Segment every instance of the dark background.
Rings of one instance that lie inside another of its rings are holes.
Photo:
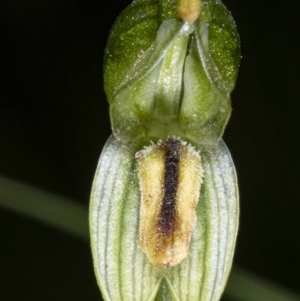
[[[72,198],[87,206],[93,176],[101,149],[110,132],[108,108],[102,86],[102,57],[109,30],[116,16],[130,2],[125,0],[109,1],[26,0],[1,0],[0,5],[0,30],[2,45],[0,49],[0,69],[3,76],[0,85],[0,175],[23,182],[60,195]],[[236,89],[232,96],[233,114],[224,137],[231,151],[238,171],[241,199],[241,223],[235,260],[235,264],[291,290],[300,293],[299,260],[300,249],[299,234],[300,227],[299,216],[300,205],[299,194],[299,76],[299,23],[300,1],[281,2],[275,5],[271,0],[260,1],[246,0],[241,1],[223,0],[234,16],[241,36],[243,57]],[[0,214],[1,236],[0,267],[0,300],[100,300],[93,273],[90,252],[88,243],[16,214],[1,209]]]

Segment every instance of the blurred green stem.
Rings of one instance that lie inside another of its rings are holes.
[[[58,229],[87,240],[89,239],[88,224],[88,212],[87,207],[80,205],[76,202],[17,182],[0,177],[0,206],[6,208],[42,222]],[[264,301],[268,300],[275,301],[295,301],[300,300],[300,297],[282,288],[243,270],[234,266],[232,270],[227,287],[224,294],[231,299],[237,301]]]
[[[10,180],[0,176],[0,206],[27,216],[54,227],[58,229],[69,233],[84,239],[88,239],[89,235],[88,226],[88,212],[87,208],[71,200],[31,187],[27,185]]]
[[[300,297],[283,288],[268,281],[250,273],[242,269],[235,266],[232,270],[229,279],[228,284],[225,291],[226,296],[230,297],[232,300],[239,301],[295,301],[300,300]]]

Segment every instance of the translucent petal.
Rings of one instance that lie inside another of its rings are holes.
[[[95,177],[91,196],[90,211],[90,227],[93,258],[97,280],[105,300],[118,301],[146,301],[157,300],[156,295],[166,294],[164,300],[161,296],[159,300],[215,301],[219,300],[225,286],[232,262],[238,225],[238,196],[236,174],[229,152],[222,140],[217,146],[200,148],[204,175],[197,211],[197,224],[192,236],[189,256],[180,264],[170,269],[154,267],[140,249],[138,237],[140,201],[140,196],[136,168],[135,154],[137,150],[123,145],[112,136],[107,142],[101,155]]]

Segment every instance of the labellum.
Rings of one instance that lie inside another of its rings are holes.
[[[171,267],[177,265],[188,255],[191,236],[196,224],[196,209],[199,199],[200,187],[202,180],[202,169],[200,156],[193,147],[174,137],[165,141],[161,141],[156,145],[152,145],[137,153],[139,185],[141,196],[141,200],[139,228],[139,235],[141,250],[146,253],[151,263],[156,266],[161,267]]]
[[[220,0],[136,0],[120,14],[111,31],[106,50],[104,72],[106,93],[110,104],[110,115],[113,133],[105,145],[100,158],[92,189],[90,207],[90,229],[92,253],[96,276],[104,301],[160,301],[164,300],[183,301],[219,301],[225,286],[232,263],[238,226],[239,207],[236,173],[230,154],[221,137],[231,113],[231,108],[229,95],[234,86],[240,59],[239,38],[231,15]]]

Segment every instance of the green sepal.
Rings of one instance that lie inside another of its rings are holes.
[[[176,1],[136,0],[122,12],[112,29],[108,42],[105,54],[105,88],[110,105],[110,114],[113,132],[118,140],[128,143],[145,138],[152,139],[166,138],[170,135],[177,135],[195,143],[208,144],[216,144],[222,135],[231,113],[231,107],[229,94],[234,87],[240,60],[239,38],[234,21],[230,13],[219,0],[203,0],[200,17],[192,24],[184,23],[176,17]]]
[[[204,175],[197,209],[197,223],[192,235],[189,255],[179,264],[171,268],[158,268],[152,265],[145,254],[140,250],[138,233],[139,223],[140,197],[135,156],[137,149],[125,145],[111,136],[107,142],[102,152],[94,180],[91,196],[89,221],[90,225],[91,243],[94,267],[97,279],[104,301],[218,301],[225,287],[232,263],[238,226],[239,212],[237,180],[233,163],[229,152],[222,139],[216,146],[207,146],[199,148]]]

